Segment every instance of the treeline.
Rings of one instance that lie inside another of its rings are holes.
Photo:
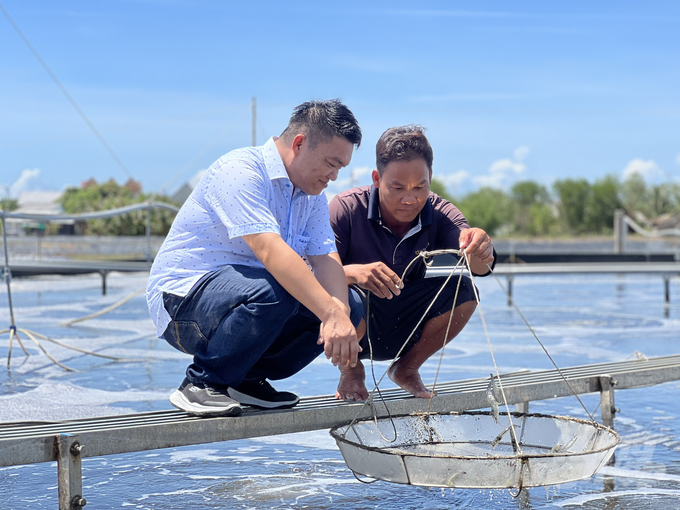
[[[61,196],[59,202],[64,212],[69,214],[98,211],[122,207],[147,201],[152,198],[156,201],[173,203],[169,197],[162,195],[143,194],[141,183],[130,179],[124,185],[120,185],[113,179],[100,184],[91,178],[79,187],[68,187]],[[97,235],[145,235],[147,210],[138,210],[133,212],[106,218],[87,220],[86,233]],[[153,210],[151,216],[151,234],[156,235],[167,235],[175,215],[175,212],[164,210]]]
[[[508,192],[486,187],[458,198],[452,197],[447,193],[443,184],[433,179],[432,190],[453,203],[462,211],[471,226],[479,227],[494,235],[549,236],[595,234],[612,234],[615,209],[623,209],[638,221],[650,220],[665,215],[680,215],[680,184],[670,183],[649,186],[640,175],[635,174],[623,182],[610,175],[591,183],[584,179],[565,179],[555,181],[550,189],[533,181],[517,182]]]

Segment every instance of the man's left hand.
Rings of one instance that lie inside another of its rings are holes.
[[[468,256],[473,256],[485,264],[489,264],[493,262],[493,248],[491,240],[485,231],[479,228],[470,228],[461,231],[459,238],[459,245],[460,249],[464,249]]]

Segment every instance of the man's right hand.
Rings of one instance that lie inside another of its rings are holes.
[[[398,275],[382,262],[375,262],[368,264],[356,264],[344,266],[345,273],[349,284],[355,284],[364,289],[368,290],[378,297],[390,299],[395,295],[399,295],[403,284]]]
[[[325,317],[320,326],[318,343],[324,345],[324,352],[327,358],[330,359],[334,366],[347,366],[354,367],[357,365],[358,353],[362,350],[357,339],[356,331],[349,318],[338,306],[337,309],[334,309]]]

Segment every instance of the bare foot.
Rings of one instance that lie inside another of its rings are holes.
[[[340,378],[335,396],[338,400],[363,401],[368,398],[368,392],[365,383],[365,371],[361,361],[357,361],[356,367],[352,368],[348,366],[344,366],[340,367]]]
[[[388,374],[391,380],[404,390],[419,398],[430,398],[436,394],[436,392],[432,392],[427,389],[422,380],[417,369],[414,369],[406,366],[402,366],[401,360],[397,360],[391,367]]]

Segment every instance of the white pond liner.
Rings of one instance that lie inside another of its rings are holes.
[[[534,414],[511,413],[521,453],[515,453],[507,414],[501,414],[497,424],[490,412],[466,412],[445,414],[402,415],[385,418],[373,419],[358,420],[352,425],[335,426],[330,432],[336,441],[349,468],[356,474],[380,480],[417,486],[490,489],[517,488],[560,484],[590,477],[608,462],[621,438],[614,431],[600,424],[575,418]]]

